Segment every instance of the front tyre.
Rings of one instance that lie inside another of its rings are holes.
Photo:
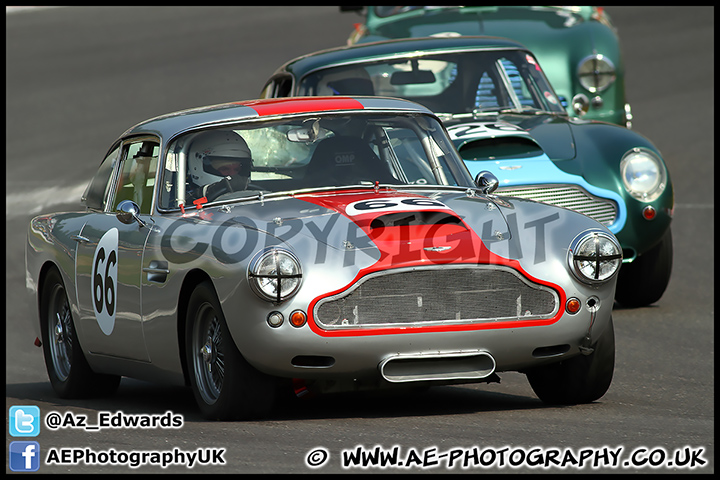
[[[671,230],[669,228],[658,244],[644,254],[639,256],[631,263],[623,264],[619,271],[615,299],[624,307],[632,308],[646,306],[656,302],[663,296],[670,279],[673,260],[673,247]]]
[[[598,340],[593,346],[593,352],[588,355],[581,354],[558,363],[535,368],[526,372],[530,384],[533,390],[542,401],[549,404],[566,405],[589,403],[601,398],[607,391],[613,378],[615,353],[614,326],[611,318],[606,328]]]
[[[63,281],[58,271],[52,268],[48,273],[43,283],[40,300],[41,334],[45,364],[52,387],[61,398],[80,398],[110,395],[116,391],[120,382],[121,376],[97,374],[92,371],[85,358],[79,343]]]
[[[202,413],[206,418],[216,420],[236,420],[252,418],[267,413],[273,401],[275,384],[273,378],[263,374],[248,364],[234,344],[217,297],[210,283],[204,282],[196,287],[189,300],[185,334],[187,363],[189,368],[191,385],[195,399]]]

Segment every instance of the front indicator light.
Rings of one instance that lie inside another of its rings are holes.
[[[568,258],[570,269],[579,280],[585,283],[595,284],[607,281],[613,277],[619,269],[622,261],[621,249],[616,239],[609,234],[599,230],[589,230],[577,236],[571,243],[568,253]]]
[[[581,306],[581,302],[576,298],[571,298],[567,301],[566,306],[566,311],[571,314],[575,314],[579,311]]]
[[[655,208],[649,205],[645,207],[644,208],[642,212],[643,217],[647,220],[653,220],[656,216],[657,213]]]
[[[258,253],[250,263],[247,274],[249,283],[254,292],[261,298],[275,303],[279,303],[294,295],[299,290],[302,278],[302,271],[300,263],[296,256],[289,251],[278,247],[270,247]]]
[[[300,310],[295,310],[290,316],[290,322],[293,326],[298,327],[299,327],[303,326],[306,322],[307,318],[306,314],[302,311]]]
[[[580,93],[574,96],[572,100],[572,108],[576,115],[581,116],[585,115],[589,109],[589,100],[585,94]]]

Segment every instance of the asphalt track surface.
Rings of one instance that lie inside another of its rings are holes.
[[[6,415],[12,405],[38,405],[42,416],[58,411],[68,427],[52,431],[43,425],[37,438],[6,437],[6,448],[15,440],[34,440],[41,446],[41,457],[70,448],[100,452],[169,452],[215,448],[224,464],[129,467],[83,463],[72,466],[42,461],[39,473],[296,473],[372,472],[573,473],[583,472],[714,473],[714,12],[712,7],[611,7],[607,9],[618,28],[625,57],[627,93],[633,108],[635,129],[658,145],[669,167],[675,191],[674,270],[667,292],[657,304],[640,309],[614,309],[617,356],[614,380],[607,394],[595,403],[563,408],[545,406],[536,398],[522,374],[503,374],[501,384],[435,388],[413,395],[341,395],[321,397],[287,407],[267,420],[234,423],[206,422],[198,415],[189,389],[171,388],[124,379],[115,397],[99,400],[61,400],[54,395],[27,319],[36,315],[25,295],[23,252],[26,226],[33,214],[72,209],[109,145],[129,126],[152,116],[196,106],[256,98],[264,81],[282,62],[308,52],[343,44],[359,16],[340,13],[336,7],[292,7],[134,8],[82,7],[43,9],[6,15]],[[87,430],[69,427],[85,415],[89,424],[97,424],[101,413],[162,416],[169,411],[183,419],[181,428]],[[398,447],[399,459],[409,459],[410,468],[343,468],[343,452]],[[600,469],[592,467],[595,458],[608,459]],[[307,464],[327,457],[318,469]],[[548,458],[565,458],[564,468]],[[463,457],[471,460],[467,469],[460,468]]]

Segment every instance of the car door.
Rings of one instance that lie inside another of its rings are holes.
[[[91,211],[83,228],[77,237],[78,245],[76,260],[76,285],[79,325],[83,346],[95,354],[145,361],[149,360],[144,338],[141,307],[142,263],[144,248],[150,231],[149,227],[157,162],[158,141],[152,137],[125,142],[120,152],[120,161],[108,183],[106,199],[97,211]],[[131,200],[139,206],[140,216],[148,225],[142,225],[138,222],[124,223],[118,219],[115,212],[119,203],[124,200]]]

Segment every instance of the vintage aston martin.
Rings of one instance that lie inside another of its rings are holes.
[[[670,175],[660,153],[650,140],[636,132],[610,123],[577,119],[567,115],[533,54],[516,42],[499,37],[465,37],[393,40],[326,50],[291,60],[277,70],[267,82],[260,97],[273,97],[346,94],[380,95],[403,98],[423,104],[441,117],[472,176],[486,169],[500,179],[498,193],[537,200],[576,210],[605,224],[616,236],[622,245],[624,258],[615,297],[625,308],[650,305],[661,298],[670,280],[673,254],[671,224],[674,202]]]
[[[312,97],[246,101],[189,110],[148,120],[126,131],[109,149],[83,196],[85,211],[40,215],[30,222],[26,252],[27,284],[40,314],[33,319],[52,386],[60,397],[108,394],[116,390],[121,376],[190,386],[202,413],[210,419],[248,418],[266,413],[283,387],[325,392],[417,384],[424,385],[497,381],[500,371],[525,371],[535,392],[545,402],[570,404],[597,400],[608,390],[614,371],[613,295],[622,252],[613,234],[599,222],[575,212],[531,201],[495,196],[496,178],[484,172],[472,180],[439,119],[426,108],[404,100],[375,97]]]
[[[628,128],[632,126],[631,107],[625,96],[624,67],[619,37],[609,15],[603,7],[585,6],[474,6],[342,6],[339,10],[362,12],[364,22],[356,24],[347,44],[367,43],[396,38],[417,38],[429,36],[494,36],[514,39],[530,49],[543,67],[563,106],[570,115],[615,123]]]

